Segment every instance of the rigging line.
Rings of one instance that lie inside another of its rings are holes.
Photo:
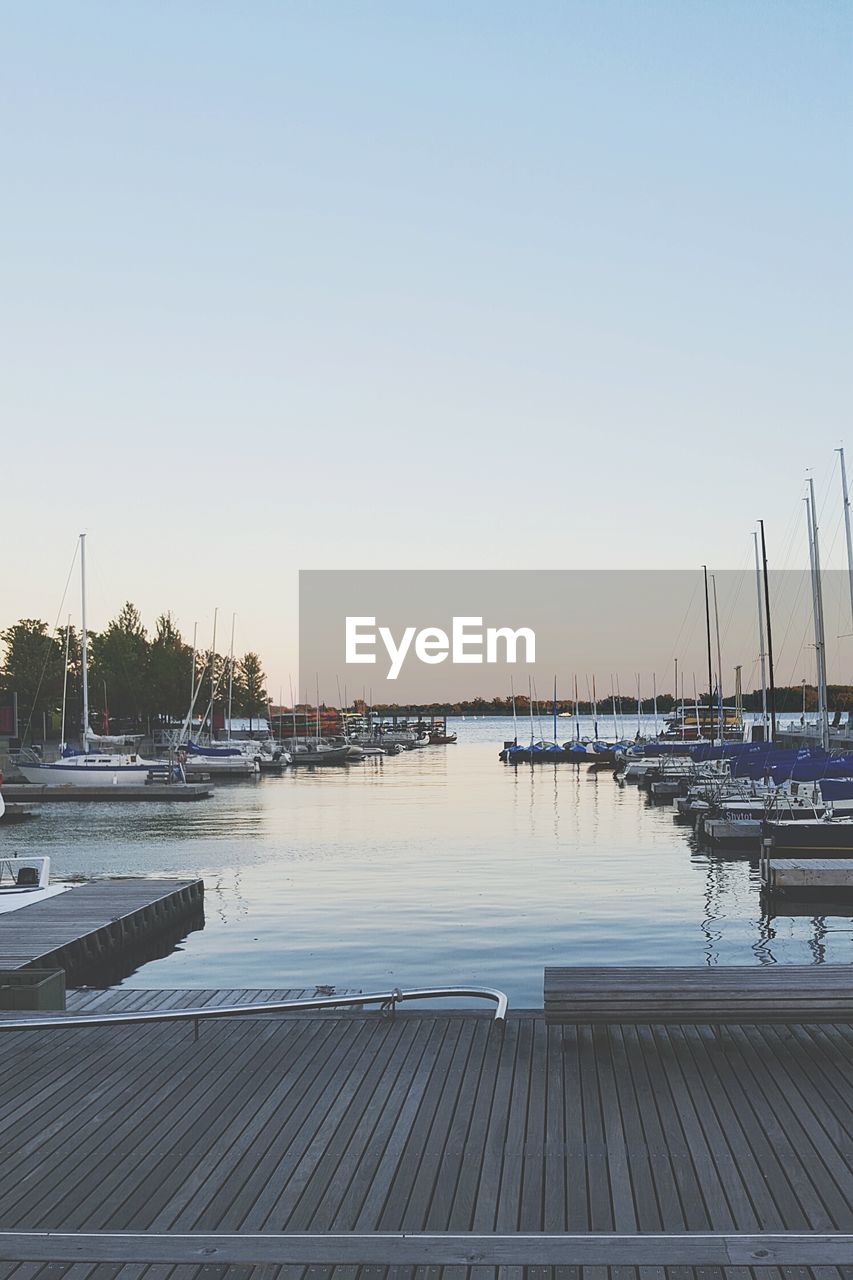
[[[677,655],[679,651],[678,647],[685,624],[689,616],[690,617],[699,583],[698,577],[695,582],[677,634],[673,643],[674,645],[672,653],[670,655],[670,661]]]
[[[788,687],[791,687],[791,680],[795,678],[797,666],[802,662],[804,652],[807,648],[812,647],[807,644],[807,638],[813,624],[807,609],[807,614],[804,625],[799,648],[791,665]],[[793,611],[789,623],[789,630],[793,623],[794,617]],[[803,571],[803,579],[806,575],[806,571]]]
[[[778,562],[779,571],[784,571],[788,569],[794,546],[799,544],[802,515],[802,498],[799,497],[790,518],[783,542],[784,553]]]
[[[75,547],[63,590],[62,596],[53,627],[45,638],[47,642],[45,656],[29,716],[21,743],[25,742],[30,730],[35,709],[42,686],[51,651],[54,636],[59,624],[59,620],[62,615],[69,586],[79,550],[79,538],[75,543]]]
[[[804,590],[809,571],[803,568],[800,575],[800,583],[792,606],[788,617],[788,621],[786,627],[781,643],[778,647],[778,660],[780,664],[784,655],[786,642],[791,629],[794,623],[798,605],[800,604],[805,593]],[[809,621],[807,616],[805,627],[807,632]],[[795,571],[786,571],[786,573],[792,573]]]
[[[736,580],[737,584],[735,592],[727,618],[724,623],[722,638],[724,643],[728,636],[730,627],[733,620],[735,609],[741,593],[746,576],[750,556],[752,552],[750,547],[744,553],[741,564],[738,570],[734,571],[738,576]]]

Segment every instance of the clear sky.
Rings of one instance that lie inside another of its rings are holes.
[[[45,0],[2,7],[2,466],[4,526],[0,625],[22,616],[55,617],[77,532],[89,531],[90,623],[97,628],[130,597],[149,621],[170,607],[186,631],[237,611],[237,647],[261,650],[274,692],[294,666],[298,568],[738,567],[749,554],[753,518],[765,516],[772,553],[796,527],[804,468],[814,466],[823,488],[851,415],[853,5],[831,0],[643,0],[430,3]]]

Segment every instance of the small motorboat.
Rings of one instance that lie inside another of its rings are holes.
[[[0,913],[5,913],[58,895],[73,887],[69,884],[50,884],[50,858],[46,856],[33,857],[21,856],[0,857]]]
[[[453,733],[449,734],[445,732],[434,731],[429,733],[429,743],[432,745],[450,745],[457,742],[457,734]]]

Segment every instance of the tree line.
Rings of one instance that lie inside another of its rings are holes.
[[[398,704],[375,704],[372,710],[379,714],[400,716],[409,712],[418,712],[429,715],[513,716],[513,698],[499,696],[488,699],[480,697],[452,702],[438,702],[409,708]],[[803,684],[792,686],[777,686],[775,690],[776,712],[782,714],[800,713],[803,707],[804,693]],[[828,685],[827,700],[831,714],[853,708],[853,686]],[[657,697],[657,714],[662,717],[680,709],[682,700],[662,691]],[[758,689],[742,695],[743,710],[755,714],[762,710],[762,691]],[[626,695],[616,696],[617,714],[626,717],[637,715],[637,699]],[[817,711],[818,699],[816,685],[805,685],[805,706],[807,714]],[[514,700],[516,717],[521,718],[530,714],[530,702],[527,695],[517,694]],[[553,713],[553,700],[546,698],[539,700],[533,699],[534,714],[545,716]],[[602,720],[612,714],[612,701],[609,694],[598,699],[597,712]],[[640,715],[651,716],[655,711],[655,699],[645,698],[640,701]],[[574,700],[557,698],[556,711],[574,713]],[[581,700],[578,704],[579,715],[587,717],[594,715],[592,700]],[[708,707],[708,692],[698,694],[700,706]],[[685,707],[688,712],[694,707],[694,699],[685,696]],[[727,706],[732,704],[733,698],[727,695],[725,701]]]
[[[149,731],[153,726],[182,720],[190,707],[191,690],[204,674],[204,685],[196,698],[195,715],[204,714],[211,701],[211,653],[199,651],[194,657],[169,611],[158,616],[152,636],[148,634],[137,608],[128,601],[101,632],[88,632],[88,668],[90,727],[104,733],[108,723],[113,732]],[[63,690],[66,684],[66,738],[81,734],[82,672],[81,634],[74,628],[53,630],[41,619],[22,619],[0,632],[3,649],[0,690],[17,694],[19,730],[22,739],[41,738],[44,721],[58,732]],[[258,653],[247,652],[232,665],[232,707],[234,716],[261,717],[267,714],[266,676]],[[221,709],[228,696],[229,659],[217,653],[213,655],[212,682],[217,689],[216,705]]]

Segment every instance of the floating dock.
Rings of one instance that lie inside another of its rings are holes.
[[[6,801],[41,802],[134,801],[156,801],[187,802],[207,799],[213,794],[211,788],[193,784],[167,784],[83,786],[44,786],[26,784],[3,784],[3,794]]]
[[[853,859],[771,859],[763,859],[761,866],[762,885],[769,890],[783,891],[810,890],[825,890],[842,891],[853,894]]]
[[[563,1233],[613,1233],[610,1261],[660,1262],[662,1245],[653,1233],[692,1233],[700,1263],[724,1257],[708,1233],[754,1233],[765,1265],[803,1256],[768,1251],[763,1232],[850,1233],[853,1224],[853,1027],[844,1024],[709,1028],[665,1025],[546,1026],[541,1010],[511,1013],[503,1031],[486,1012],[319,1013],[204,1022],[197,1042],[188,1023],[3,1033],[0,1043],[7,1087],[0,1099],[3,1157],[0,1173],[0,1229],[9,1232],[141,1232],[163,1266],[134,1276],[172,1275],[167,1264],[190,1242],[199,1240],[198,1274],[219,1274],[216,1232],[261,1249],[255,1233],[287,1233],[271,1261],[311,1262],[326,1240],[325,1264],[336,1247],[330,1233],[349,1233],[348,1270],[239,1271],[244,1276],[344,1276],[356,1280],[429,1274],[437,1280],[475,1276],[664,1277],[664,1271],[522,1271],[523,1263],[553,1259]],[[503,1234],[501,1261],[519,1264],[510,1271],[441,1269],[447,1255],[423,1253],[435,1268],[416,1272],[418,1242],[375,1233],[455,1233],[469,1242],[474,1262],[497,1256],[494,1234]],[[710,1270],[693,1264],[670,1274],[685,1280],[782,1276],[776,1269]],[[129,1274],[89,1253],[84,1238],[72,1254],[90,1280]],[[134,992],[127,1000],[172,1002],[176,993]],[[12,1239],[8,1237],[2,1257],[32,1257]],[[125,1237],[120,1262],[134,1260],[134,1242]],[[5,1275],[66,1275],[33,1267]],[[359,1246],[377,1266],[361,1271]],[[63,1241],[53,1238],[51,1258],[62,1259]],[[293,1233],[309,1233],[300,1245],[286,1245]],[[802,1269],[800,1280],[831,1274]]]
[[[203,880],[185,881],[161,879],[115,879],[90,882],[0,917],[0,970],[64,968],[68,987],[104,966],[114,968],[123,959],[138,953],[162,934],[182,928],[203,912]]]

